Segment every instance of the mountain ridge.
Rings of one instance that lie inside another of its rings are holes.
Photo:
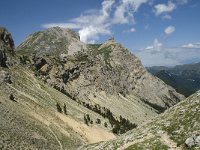
[[[153,67],[147,68],[148,71],[162,80],[173,87],[179,92],[186,96],[186,97],[189,96],[194,93],[198,90],[200,89],[200,77],[199,79],[200,73],[200,63],[196,63],[194,64],[178,65],[178,66],[167,68],[169,67]]]

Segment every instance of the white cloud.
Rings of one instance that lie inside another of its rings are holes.
[[[154,39],[154,42],[152,46],[148,46],[144,49],[148,50],[152,50],[152,53],[155,53],[161,51],[163,44],[158,41],[158,39]]]
[[[134,12],[138,12],[137,11],[142,4],[147,2],[149,0],[121,0],[120,3],[121,4],[117,6],[115,12],[114,11],[114,16],[113,23],[116,24],[120,24],[135,23],[134,16]]]
[[[154,42],[153,47],[156,51],[160,51],[163,45],[163,44],[158,41],[158,39],[155,39]]]
[[[168,4],[158,4],[154,6],[156,16],[157,15],[161,15],[163,13],[167,13],[171,12],[176,9],[176,5],[170,1],[169,0]]]
[[[136,29],[133,27],[127,30],[124,30],[123,33],[131,33],[136,32]]]
[[[79,33],[81,41],[88,43],[93,43],[98,39],[100,35],[111,35],[110,26],[111,25],[109,21],[110,16],[110,12],[115,2],[115,0],[104,0],[102,3],[102,8],[99,10],[91,10],[87,11],[76,18],[70,20],[69,23],[51,23],[42,25],[42,27],[47,28],[58,26],[64,28],[66,28],[79,29]]]
[[[148,2],[148,0],[118,0],[120,1],[112,0],[104,0],[102,3],[102,8],[99,10],[91,10],[87,11],[76,18],[70,20],[66,23],[51,23],[42,25],[42,27],[47,28],[57,26],[61,27],[66,28],[78,29],[79,31],[81,41],[88,43],[93,43],[97,40],[98,40],[99,36],[104,35],[108,35],[112,34],[111,29],[112,26],[116,24],[133,24],[135,23],[134,18],[134,14],[139,8],[142,4]],[[133,28],[128,32],[135,32],[135,28]]]
[[[178,47],[166,47],[162,44],[156,39],[155,38],[153,45],[151,46],[149,46],[135,53],[137,57],[139,57],[141,60],[144,66],[171,66],[183,64],[188,63],[194,63],[200,61],[200,47],[196,48]],[[199,44],[200,46],[200,43],[198,43]]]
[[[131,28],[127,30],[124,30],[123,33],[130,33],[133,32],[131,33],[136,32],[136,29],[134,27]]]
[[[102,9],[96,12],[96,14],[93,12],[85,15],[81,15],[80,17],[73,19],[72,18],[72,22],[81,26],[79,33],[81,41],[88,43],[93,43],[98,39],[100,35],[107,35],[111,34],[111,32],[109,28],[109,23],[108,21],[110,16],[110,12],[113,4],[114,4],[114,0],[110,0],[108,1],[103,1],[102,4]]]
[[[163,18],[161,19],[166,20],[171,20],[173,18],[169,15],[167,14],[161,17]]]
[[[184,48],[200,48],[200,43],[189,43],[182,46]]]
[[[136,29],[135,28],[131,28],[130,31],[131,32],[136,32]]]
[[[174,31],[175,33],[176,28],[173,26],[168,26],[164,31],[166,35],[169,35],[173,33]]]
[[[80,30],[79,29],[79,33],[81,41],[89,43],[95,43],[95,40],[97,40],[99,35],[101,34],[102,35],[107,35],[111,34],[110,30],[107,29],[103,27],[102,28],[100,27],[88,26],[90,27],[86,27]]]

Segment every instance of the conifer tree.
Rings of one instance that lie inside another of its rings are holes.
[[[62,109],[60,105],[58,103],[56,104],[57,110],[59,113],[62,113]]]
[[[65,103],[63,109],[64,110],[64,114],[67,115],[67,108]]]

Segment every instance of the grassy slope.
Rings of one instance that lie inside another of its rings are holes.
[[[189,137],[194,133],[200,133],[200,120],[199,116],[200,104],[200,90],[199,93],[196,93],[181,102],[175,106],[171,108],[161,115],[148,122],[142,126],[127,133],[123,135],[123,136],[111,141],[103,142],[83,147],[80,149],[92,149],[90,150],[99,149],[105,150],[120,149],[125,149],[129,150],[140,149],[150,149],[155,150],[162,149],[164,150],[170,148],[175,148],[178,150],[185,149],[189,149],[184,145],[185,140]]]
[[[33,72],[21,66],[16,67],[11,69],[12,73],[13,80],[14,80],[13,84],[0,86],[0,113],[1,111],[0,120],[0,149],[60,149],[76,149],[77,147],[86,143],[92,143],[104,140],[107,140],[115,136],[109,132],[110,127],[104,129],[103,125],[91,125],[89,127],[83,123],[84,119],[84,114],[89,114],[91,119],[95,121],[98,117],[103,122],[108,121],[97,114],[79,105],[74,101],[54,89],[49,87],[33,76]],[[58,114],[56,108],[56,103],[58,103],[63,107],[64,103],[67,105],[68,115]],[[93,138],[90,134],[85,134],[85,132],[94,133],[99,134],[97,139]],[[9,100],[9,96],[11,93],[14,95],[16,102]],[[73,126],[72,122],[78,126],[74,127]]]

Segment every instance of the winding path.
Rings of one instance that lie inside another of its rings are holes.
[[[51,129],[52,128],[48,127],[49,131],[53,134],[60,146],[60,150],[63,150],[63,148],[62,144],[56,135]]]

